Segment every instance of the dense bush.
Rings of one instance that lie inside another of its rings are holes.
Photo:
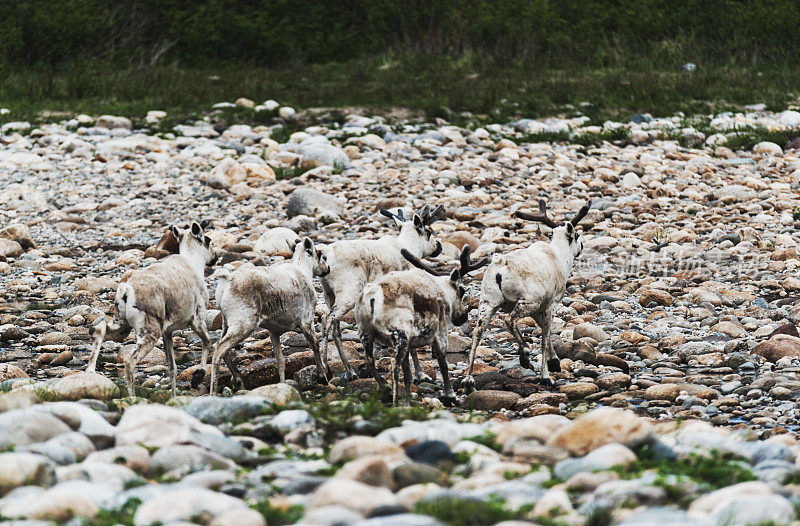
[[[601,68],[643,60],[677,64],[689,60],[702,64],[756,64],[795,61],[800,44],[800,3],[796,0],[487,0],[205,0],[0,0],[0,65],[47,68],[98,61],[130,65],[145,65],[166,61],[191,66],[219,65],[234,62],[271,66],[293,63],[337,61],[397,50],[455,55],[476,52],[510,60],[528,60],[555,66],[577,64]]]

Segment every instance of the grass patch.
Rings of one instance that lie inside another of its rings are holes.
[[[294,524],[300,521],[303,516],[305,511],[303,507],[298,505],[290,506],[286,508],[275,507],[268,501],[262,501],[250,507],[260,513],[264,518],[268,526],[281,526]]]
[[[515,510],[508,509],[502,499],[492,498],[485,501],[473,499],[451,498],[441,498],[437,499],[427,500],[416,503],[415,512],[421,514],[430,516],[454,526],[482,526],[488,524],[495,524],[501,522],[522,519],[532,510],[533,506],[527,505]]]
[[[352,398],[333,400],[324,399],[312,401],[307,404],[307,408],[328,435],[332,435],[340,431],[375,435],[384,430],[401,425],[404,420],[422,421],[430,418],[430,410],[420,406],[402,406],[394,407],[384,404],[377,396],[371,395],[362,400],[356,400]]]
[[[481,435],[477,435],[466,439],[467,440],[480,444],[493,450],[497,452],[502,452],[502,447],[495,442],[496,435],[493,433],[487,431],[487,432]]]
[[[296,177],[300,176],[309,171],[309,168],[305,168],[301,166],[278,166],[273,168],[274,172],[277,180],[281,180],[292,179]]]
[[[735,458],[712,451],[710,456],[704,456],[693,454],[684,459],[674,460],[662,460],[657,458],[649,447],[645,446],[637,451],[638,461],[626,466],[618,466],[610,469],[617,472],[624,479],[639,478],[644,471],[655,470],[665,486],[663,479],[671,474],[680,477],[686,477],[703,485],[710,490],[714,490],[743,482],[756,480],[755,475]]]
[[[400,54],[390,53],[346,61],[269,69],[241,64],[213,70],[163,65],[124,68],[102,63],[75,64],[72,68],[44,70],[33,68],[6,70],[0,78],[0,99],[11,112],[0,117],[0,122],[23,120],[42,122],[64,119],[63,113],[120,114],[132,117],[138,126],[148,110],[160,109],[169,113],[161,129],[211,111],[212,104],[245,96],[257,102],[270,98],[298,108],[366,108],[384,113],[400,107],[422,112],[429,117],[444,116],[453,123],[477,125],[523,117],[585,114],[597,125],[607,119],[626,120],[635,112],[649,112],[656,116],[669,116],[681,111],[687,114],[703,114],[739,109],[746,104],[763,101],[772,110],[781,110],[796,97],[800,78],[800,68],[793,62],[768,66],[706,65],[687,75],[672,64],[644,60],[607,67],[583,67],[555,68],[537,61],[509,60],[478,53],[458,55],[408,52]],[[272,113],[243,108],[212,110],[209,119],[222,124],[268,124],[274,121]],[[560,134],[529,138],[550,141],[567,140]],[[275,130],[273,137],[277,140],[290,131],[288,127]],[[304,125],[314,121],[310,115],[301,115]],[[606,140],[601,137],[585,137],[585,141]]]
[[[123,504],[119,510],[109,510],[101,509],[94,518],[88,519],[84,518],[81,523],[85,526],[115,526],[119,525],[128,526],[133,526],[133,517],[136,511],[143,501],[137,498],[130,498]]]
[[[782,148],[794,139],[800,135],[800,131],[795,130],[785,131],[771,131],[764,128],[746,128],[748,129],[736,130],[732,136],[729,136],[727,142],[723,145],[735,151],[740,150],[751,150],[756,143],[763,142],[774,142]]]

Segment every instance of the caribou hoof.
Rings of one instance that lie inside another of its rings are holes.
[[[562,370],[560,364],[560,360],[557,358],[552,358],[547,361],[547,366],[549,371],[552,372],[559,372]]]
[[[521,354],[520,357],[519,362],[520,360],[520,366],[526,369],[533,370],[534,368],[527,354]]]
[[[451,392],[452,393],[442,394],[441,399],[442,403],[447,407],[459,406],[458,401],[456,394]]]
[[[419,376],[415,377],[414,379],[414,383],[419,384],[425,382],[429,383],[433,383],[434,381],[432,377],[424,373],[420,373]]]
[[[202,368],[198,368],[193,372],[191,382],[190,384],[192,388],[196,388],[201,385],[206,375],[206,371]]]

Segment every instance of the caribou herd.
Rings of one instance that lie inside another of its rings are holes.
[[[472,263],[470,245],[464,245],[456,268],[448,272],[423,261],[443,252],[430,225],[445,218],[444,206],[427,206],[407,218],[402,208],[379,212],[397,225],[398,233],[375,239],[342,240],[318,247],[307,236],[289,244],[292,260],[268,267],[246,263],[233,270],[218,268],[210,277],[217,282],[215,302],[222,315],[222,337],[212,346],[205,315],[209,299],[204,270],[216,262],[217,256],[206,233],[208,221],[194,222],[185,227],[169,227],[179,244],[179,252],[132,273],[116,290],[114,320],[100,317],[92,324],[93,347],[87,370],[93,372],[104,340],[125,341],[133,331],[137,349],[123,354],[124,376],[129,395],[134,396],[134,368],[162,338],[173,395],[176,391],[176,366],[171,333],[190,327],[202,341],[201,366],[193,378],[198,384],[203,380],[211,347],[210,394],[216,393],[220,362],[224,360],[235,382],[244,383],[233,358],[233,349],[260,328],[268,330],[281,381],[285,381],[285,366],[280,337],[289,330],[303,334],[314,353],[317,381],[326,384],[331,378],[327,345],[332,338],[343,365],[345,380],[358,378],[342,346],[341,319],[353,309],[363,345],[366,372],[380,382],[385,382],[375,366],[374,343],[390,348],[393,403],[397,403],[402,368],[405,403],[410,403],[411,359],[415,368],[413,381],[432,381],[421,369],[416,350],[429,344],[439,365],[445,403],[456,403],[456,395],[449,376],[446,358],[449,328],[469,322],[464,280],[468,274],[484,267],[477,323],[472,334],[468,371],[461,383],[468,391],[474,387],[473,369],[477,346],[492,317],[501,310],[502,319],[519,347],[520,366],[533,370],[529,349],[516,324],[520,317],[531,316],[541,328],[541,381],[551,383],[549,372],[561,369],[550,338],[553,313],[562,298],[575,260],[583,250],[578,227],[592,204],[587,202],[572,219],[561,224],[548,217],[545,201],[540,199],[538,213],[516,211],[517,218],[539,222],[552,229],[550,242],[538,241],[526,247]],[[318,309],[314,278],[320,279],[325,307]],[[316,311],[321,310],[321,341],[317,338],[314,323]]]

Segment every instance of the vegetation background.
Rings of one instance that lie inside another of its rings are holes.
[[[152,108],[184,112],[199,111],[212,103],[244,96],[260,101],[269,98],[300,106],[406,106],[437,114],[450,110],[482,113],[543,115],[583,101],[586,111],[602,118],[641,110],[659,113],[714,110],[759,101],[779,108],[796,99],[800,86],[800,3],[796,0],[328,0],[0,0],[0,106],[15,108],[17,118],[46,110],[142,112]],[[689,75],[679,67],[688,61],[697,64],[697,70]]]

